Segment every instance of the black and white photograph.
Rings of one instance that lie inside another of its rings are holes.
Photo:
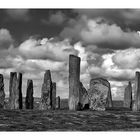
[[[33,132],[31,131],[60,132],[81,132],[86,131],[97,132],[110,131],[108,132],[125,131],[140,131],[140,8],[74,8],[0,8],[0,132],[14,131]]]

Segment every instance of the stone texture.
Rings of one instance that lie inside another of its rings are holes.
[[[57,97],[56,98],[56,109],[60,109],[60,96],[59,96]]]
[[[18,99],[19,97],[18,103],[19,101],[19,109],[22,109],[23,105],[22,104],[22,73],[18,73],[17,86],[17,96],[19,96]]]
[[[26,94],[25,105],[26,109],[33,109],[33,104],[34,100],[33,95],[33,81],[30,79],[28,79],[27,84],[27,89]]]
[[[21,90],[22,86],[22,75],[20,72],[18,75],[18,79],[17,77],[17,73],[15,72],[11,72],[10,75],[9,91],[9,108],[12,109],[22,109],[22,88]]]
[[[89,108],[93,110],[104,110],[108,107],[112,107],[112,100],[111,93],[110,84],[106,79],[102,78],[94,78],[96,79],[91,79],[90,84],[90,89],[88,90],[89,102],[90,103]],[[111,99],[108,99],[109,98]]]
[[[42,85],[42,92],[41,96],[40,109],[43,110],[51,109],[52,107],[52,85],[51,74],[50,70],[46,70],[45,74],[44,75],[44,81]]]
[[[88,109],[89,107],[89,100],[87,91],[83,85],[81,81],[80,83],[80,86],[79,91],[80,89],[79,93],[80,95],[79,99],[80,97],[80,101],[81,109]]]
[[[79,91],[80,79],[79,81],[80,77],[80,57],[74,56],[75,55],[70,55],[69,58],[69,110],[78,110],[79,108],[80,99],[79,98]]]
[[[54,81],[52,84],[52,109],[55,109],[56,105],[56,83]]]
[[[131,83],[129,80],[128,84],[125,89],[124,96],[124,107],[127,108],[132,109],[132,88]]]
[[[4,108],[4,104],[5,102],[4,103],[5,98],[4,85],[4,79],[2,74],[0,74],[0,108]]]
[[[133,111],[139,111],[140,109],[140,72],[136,72],[135,75],[135,79],[134,92],[134,98]]]

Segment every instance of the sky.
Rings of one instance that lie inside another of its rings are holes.
[[[67,98],[69,93],[68,76],[68,69],[69,55],[72,54],[81,57],[81,67],[80,80],[88,90],[90,79],[100,77],[106,78],[110,82],[113,99],[118,100],[123,99],[125,85],[126,86],[129,80],[133,83],[136,71],[140,71],[140,36],[138,32],[140,29],[140,9],[0,9],[0,73],[4,75],[5,88],[5,92],[8,97],[9,93],[9,80],[10,72],[14,71],[23,73],[23,96],[27,95],[26,94],[27,79],[32,79],[34,86],[34,97],[41,97],[41,87],[45,70],[51,69],[52,81],[57,83],[57,96],[63,98]]]

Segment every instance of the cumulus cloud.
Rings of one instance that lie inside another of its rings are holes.
[[[140,38],[137,32],[133,31],[124,31],[117,25],[113,23],[114,24],[105,23],[107,22],[102,22],[102,18],[92,19],[87,18],[87,16],[82,16],[79,20],[74,22],[74,26],[73,24],[69,26],[64,28],[60,35],[62,37],[68,37],[73,39],[82,40],[84,43],[89,44],[97,45],[98,47],[116,49],[123,49],[127,48],[131,46],[135,47],[139,47],[140,45]]]
[[[23,42],[19,47],[19,51],[23,57],[27,58],[28,59],[49,59],[59,61],[63,61],[68,60],[69,56],[69,54],[73,54],[77,55],[77,51],[72,47],[74,46],[71,46],[69,40],[65,39],[66,40],[56,42],[52,40],[48,40],[47,38],[45,39],[39,40],[33,39],[29,39]]]
[[[12,46],[13,40],[13,39],[9,31],[10,30],[4,29],[6,28],[1,28],[0,31],[0,49],[6,49],[10,47],[11,44]]]
[[[12,19],[15,20],[28,21],[30,19],[29,16],[29,10],[27,9],[9,9],[5,10],[7,15]]]

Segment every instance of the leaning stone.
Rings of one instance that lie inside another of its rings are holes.
[[[42,110],[45,110],[53,108],[52,107],[52,85],[51,74],[50,70],[46,70],[45,74],[44,75],[44,81],[42,85],[42,91],[41,98],[40,107],[38,107]]]
[[[79,93],[80,77],[80,57],[74,56],[75,55],[70,55],[69,58],[69,110],[78,110],[79,108],[80,99],[79,98]]]
[[[124,107],[127,108],[132,109],[132,88],[130,80],[129,82],[125,89],[124,96]]]
[[[100,110],[104,111],[109,105],[109,103],[111,107],[112,105],[112,99],[111,95],[110,84],[106,79],[100,78],[94,78],[96,79],[92,79],[90,82],[90,89],[88,90],[89,100],[89,104],[90,102],[89,108],[93,110]],[[108,99],[109,98],[111,99]]]
[[[80,101],[81,109],[88,109],[89,107],[89,102],[88,95],[87,91],[83,85],[81,81],[80,84],[80,90],[79,88],[80,92],[79,90],[80,97]]]
[[[55,109],[56,105],[56,83],[54,81],[52,84],[52,108]]]
[[[56,109],[60,109],[60,96],[59,96],[57,97],[56,98]]]
[[[140,111],[140,72],[136,72],[135,76],[135,80],[134,93],[134,102],[132,110],[135,111]]]
[[[4,75],[0,74],[0,108],[4,108],[4,104],[5,102],[4,103],[5,98],[4,85],[4,81],[3,76]]]
[[[26,109],[33,109],[33,104],[34,100],[33,95],[33,81],[29,79],[27,82],[27,87],[26,96],[25,103]]]

